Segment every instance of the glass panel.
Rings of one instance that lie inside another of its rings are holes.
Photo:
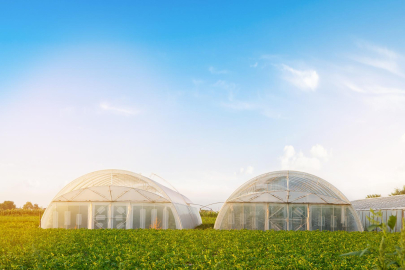
[[[257,219],[258,219],[256,211],[256,204],[245,204],[245,211],[244,216],[245,214],[246,223],[245,225],[247,229],[256,230],[258,229],[258,224]]]
[[[167,206],[166,208],[168,212],[169,219],[168,224],[168,229],[174,229],[178,228],[176,226],[176,222],[174,214],[172,208]]]
[[[222,210],[225,212],[222,219],[220,229],[224,230],[228,230],[229,229],[228,220],[228,215],[231,210],[230,208],[231,204],[225,204],[225,209]]]
[[[322,230],[322,228],[324,225],[324,220],[322,217],[322,207],[320,206],[311,206],[310,209],[310,222],[311,230]]]
[[[94,229],[104,229],[108,228],[109,219],[108,221],[110,215],[109,210],[109,205],[107,204],[103,204],[105,205],[94,205],[94,216],[93,220],[94,224]]]
[[[69,217],[69,213],[64,213],[67,212],[68,212],[68,208],[67,204],[61,205],[62,204],[58,204],[56,208],[56,210],[58,214],[56,215],[57,219],[57,227],[59,228],[63,228],[67,229],[68,227],[69,226],[64,223],[70,223],[67,221],[65,222],[65,218]]]
[[[244,204],[227,204],[228,208],[224,209],[225,213],[222,220],[220,229],[230,230],[231,229],[237,229],[264,230],[265,216],[265,204],[259,204],[248,203]]]
[[[269,224],[269,229],[272,230],[287,230],[287,204],[269,204],[268,210]]]
[[[147,205],[143,205],[143,209],[145,214],[144,213],[145,219],[145,229],[148,229],[152,227],[152,219],[151,212],[152,214],[152,210],[155,207],[150,204]]]
[[[244,209],[243,204],[235,204],[234,207],[234,221],[233,228],[236,229],[244,229],[245,218],[244,217]]]
[[[88,228],[88,205],[68,205],[68,209],[70,213],[70,221],[68,226],[67,224],[67,228],[72,229]],[[67,215],[67,213],[64,214]],[[67,222],[66,219],[65,222]]]
[[[132,227],[133,229],[137,229],[142,228],[141,225],[141,213],[142,205],[132,205],[132,219],[133,217],[132,223]]]
[[[297,231],[300,230],[307,230],[307,205],[300,205],[290,204],[289,215],[290,216],[289,223],[289,230]]]
[[[333,231],[334,219],[334,207],[332,206],[322,206],[322,217],[324,221],[324,226],[323,224],[322,230]]]
[[[279,190],[287,190],[287,180],[286,176],[282,176],[271,180],[267,185],[268,185],[267,189],[268,191]]]
[[[266,215],[267,209],[266,204],[257,204],[255,205],[256,209],[256,214],[257,226],[257,230],[265,230],[265,223],[267,222]]]
[[[346,226],[346,230],[350,232],[351,231],[356,231],[358,230],[354,214],[352,209],[350,208],[352,207],[345,206],[345,210]]]
[[[343,230],[343,226],[342,211],[342,206],[333,206],[334,210],[333,215],[332,230],[334,231]]]

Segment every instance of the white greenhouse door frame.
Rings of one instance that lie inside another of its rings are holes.
[[[97,223],[96,214],[96,209],[99,207],[97,206],[102,206],[106,207],[107,211],[108,212],[104,215],[107,220],[107,227],[102,229],[112,228],[111,227],[111,203],[102,202],[98,202],[96,203],[92,203],[92,221],[93,229],[100,229],[95,227],[94,225],[96,221]]]
[[[114,228],[118,229],[126,229],[128,225],[128,220],[130,204],[128,203],[123,203],[117,202],[119,203],[111,203],[111,223],[110,228]],[[122,208],[122,206],[125,210],[125,214],[119,213],[118,218],[115,214],[117,208]],[[124,221],[124,225],[122,225],[122,221]],[[118,227],[116,228],[116,226],[120,226],[119,228]]]

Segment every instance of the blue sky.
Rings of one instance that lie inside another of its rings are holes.
[[[405,184],[405,40],[404,3],[400,1],[381,2],[359,1],[322,1],[176,2],[151,1],[141,2],[41,1],[29,2],[16,1],[0,3],[0,200],[15,200],[19,206],[29,200],[45,206],[63,185],[85,173],[106,168],[126,169],[148,175],[153,172],[163,177],[196,202],[203,204],[225,200],[235,188],[256,175],[273,170],[290,169],[305,171],[322,177],[336,186],[351,199],[359,199],[370,193],[388,194],[395,188]]]

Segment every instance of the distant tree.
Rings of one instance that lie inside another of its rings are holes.
[[[30,210],[34,209],[34,207],[32,203],[30,202],[26,202],[23,207],[23,209],[27,209]]]
[[[395,191],[390,194],[389,196],[402,195],[404,195],[405,193],[405,185],[404,185],[401,191],[399,188],[395,188]]]
[[[371,195],[367,195],[366,198],[372,198],[381,197],[381,194],[369,194]]]
[[[33,207],[33,209],[39,209],[41,208],[37,205],[39,204],[34,204]]]
[[[15,203],[12,201],[4,201],[4,202],[0,204],[0,209],[3,210],[8,210],[15,209],[16,207]]]

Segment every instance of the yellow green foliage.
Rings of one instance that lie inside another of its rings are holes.
[[[362,257],[352,256],[342,257],[338,255],[354,250],[362,249],[369,241],[379,243],[380,235],[376,232],[336,232],[302,231],[298,232],[286,231],[219,231],[211,229],[199,230],[159,230],[149,229],[127,230],[88,230],[42,229],[38,228],[38,219],[33,216],[0,216],[0,269],[162,269],[325,269],[370,269],[375,263],[375,259],[368,255]],[[394,233],[389,236],[398,239],[398,234]]]

